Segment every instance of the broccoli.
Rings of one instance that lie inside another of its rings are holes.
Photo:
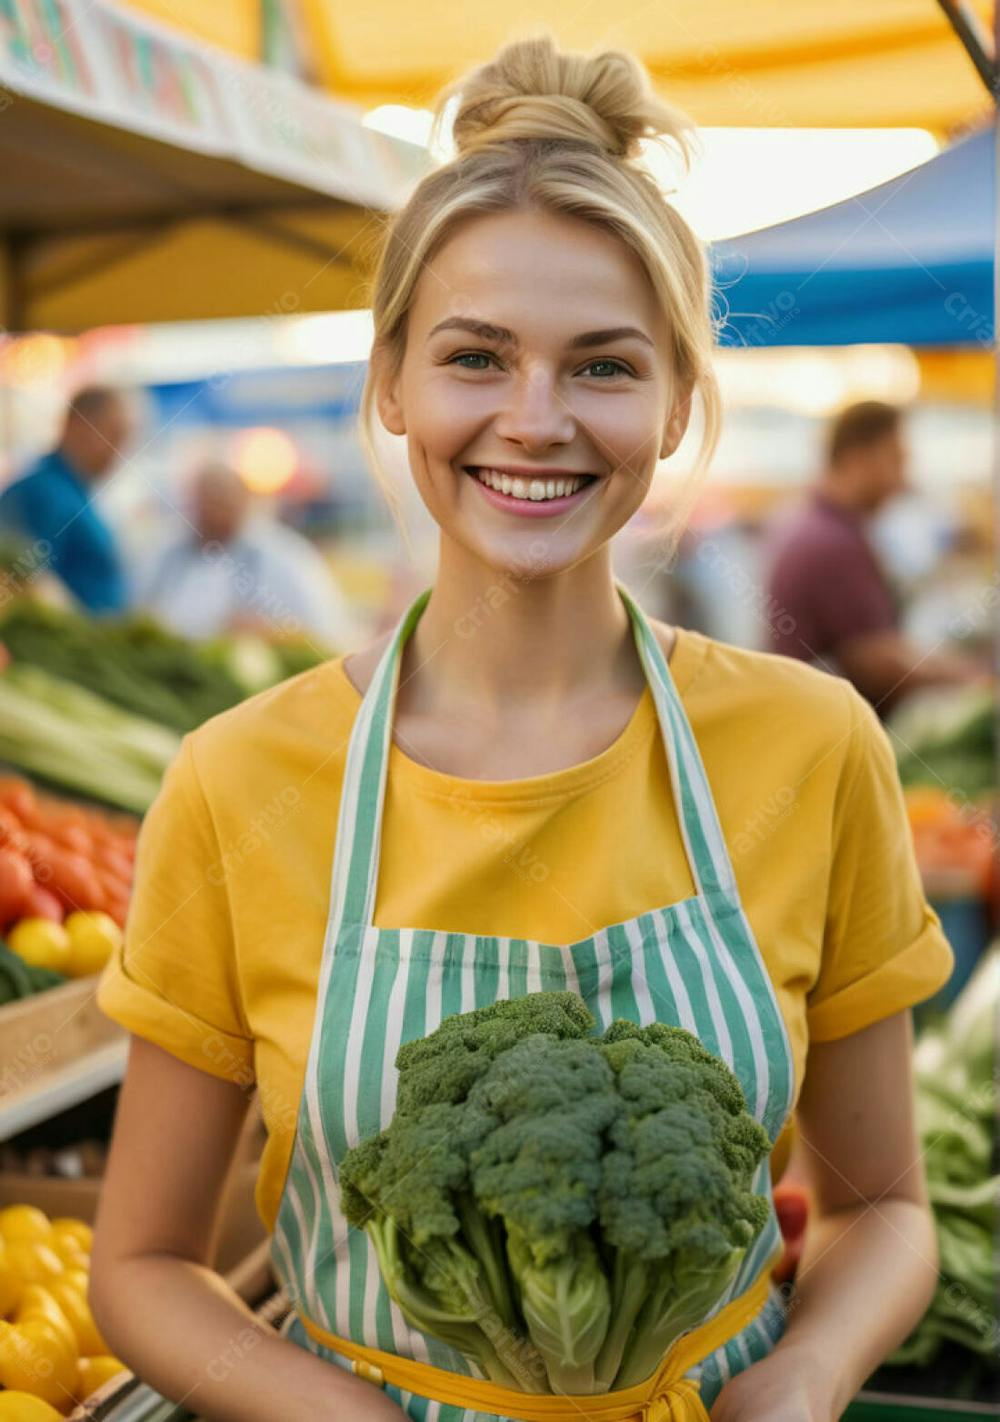
[[[473,1191],[485,1214],[503,1220],[508,1240],[508,1257],[530,1339],[545,1360],[552,1389],[572,1394],[588,1394],[597,1390],[593,1366],[607,1327],[610,1309],[609,1287],[589,1230],[596,1218],[604,1134],[620,1110],[611,1069],[590,1042],[532,1034],[499,1056],[469,1094],[469,1105],[492,1112],[500,1123],[471,1155]]]
[[[526,1391],[553,1391],[580,1396],[626,1387],[649,1376],[678,1336],[701,1323],[719,1303],[768,1216],[767,1200],[753,1193],[754,1175],[771,1146],[767,1132],[748,1112],[740,1083],[728,1067],[683,1028],[615,1022],[598,1038],[593,1016],[574,993],[539,993],[447,1018],[433,1034],[399,1048],[397,1110],[387,1130],[349,1150],[340,1165],[341,1205],[350,1224],[369,1231],[388,1291],[413,1326],[453,1344],[493,1380]]]
[[[519,1386],[498,1355],[489,1337],[506,1332],[519,1341],[515,1309],[505,1262],[505,1238],[477,1208],[468,1193],[468,1152],[493,1123],[470,1108],[437,1102],[410,1116],[396,1115],[390,1128],[349,1151],[340,1164],[341,1207],[350,1225],[368,1230],[388,1292],[413,1326],[435,1336],[473,1357],[489,1378],[508,1387]]]

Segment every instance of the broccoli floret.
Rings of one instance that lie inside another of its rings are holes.
[[[596,1021],[580,998],[569,992],[536,993],[518,999],[504,999],[475,1010],[445,1018],[436,1030],[427,1036],[400,1045],[395,1064],[400,1074],[396,1107],[405,1114],[431,1102],[464,1100],[475,1081],[485,1072],[494,1058],[532,1033],[545,1033],[557,1038],[583,1038],[592,1030]]]
[[[767,1131],[748,1113],[741,1083],[726,1065],[681,1028],[614,1023],[602,1039],[602,1050],[615,1071],[623,1109],[610,1128],[599,1200],[601,1238],[612,1254],[611,1324],[594,1369],[603,1388],[629,1387],[650,1375],[675,1339],[702,1321],[734,1277],[746,1251],[767,1221],[768,1203],[751,1189],[756,1169],[771,1148]]]

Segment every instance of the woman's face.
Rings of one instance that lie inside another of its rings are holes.
[[[493,567],[551,573],[581,561],[607,542],[643,503],[657,459],[672,453],[686,428],[689,405],[672,374],[667,323],[641,262],[613,235],[580,220],[546,213],[516,211],[470,218],[421,273],[410,314],[405,357],[398,378],[377,380],[378,408],[388,430],[406,436],[410,466],[424,502],[445,536],[457,541]],[[550,500],[519,496],[553,492],[547,481],[589,475],[586,485]],[[523,482],[489,490],[469,469],[504,473]]]

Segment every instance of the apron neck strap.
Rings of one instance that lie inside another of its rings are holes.
[[[693,881],[699,894],[714,896],[733,904],[739,903],[734,872],[700,752],[664,653],[644,613],[621,582],[616,579],[616,587],[631,617],[636,644],[655,702],[667,757],[678,820]]]
[[[372,925],[386,784],[392,737],[392,712],[396,702],[403,647],[425,609],[434,587],[420,593],[401,617],[381,657],[355,720],[347,755],[335,847],[332,924],[367,929]],[[641,609],[617,578],[614,583],[630,616],[636,644],[652,692],[665,745],[678,820],[696,892],[738,905],[736,881],[700,754],[664,654]]]

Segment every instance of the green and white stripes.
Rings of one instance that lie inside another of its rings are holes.
[[[312,1037],[294,1147],[272,1241],[275,1267],[299,1309],[333,1334],[464,1374],[474,1371],[460,1353],[410,1328],[387,1295],[366,1235],[347,1226],[340,1214],[336,1164],[351,1145],[388,1124],[395,1104],[395,1056],[400,1043],[425,1034],[451,1013],[540,990],[571,989],[582,995],[602,1028],[615,1018],[676,1023],[694,1032],[738,1074],[752,1110],[776,1141],[793,1101],[792,1055],[776,996],[739,899],[736,880],[697,745],[658,642],[640,609],[620,583],[617,587],[631,618],[638,651],[653,691],[695,894],[568,945],[421,929],[379,929],[372,925],[392,721],[403,646],[432,592],[422,592],[401,619],[361,703],[349,743],[336,835],[329,913]],[[780,1299],[776,1293],[750,1327],[697,1368],[706,1402],[729,1376],[771,1349],[784,1328]],[[485,1415],[391,1390],[409,1417],[425,1422],[477,1422]],[[768,1224],[719,1309],[749,1286],[780,1241],[774,1209]],[[289,1336],[332,1361],[339,1361],[293,1325]],[[760,1192],[771,1194],[766,1161],[757,1179]]]

